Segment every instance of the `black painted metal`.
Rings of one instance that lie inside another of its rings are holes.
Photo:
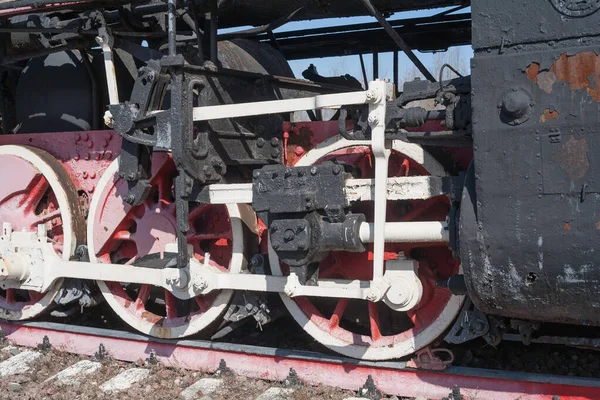
[[[487,313],[534,320],[600,325],[600,303],[596,301],[600,285],[600,254],[597,250],[600,237],[600,183],[598,179],[600,164],[595,155],[599,148],[598,130],[600,69],[598,36],[600,32],[600,1],[505,0],[479,0],[472,6],[475,55],[472,65],[474,168],[467,182],[461,216],[461,259],[471,297],[478,308]]]
[[[323,259],[330,250],[356,252],[365,250],[360,239],[359,231],[361,223],[365,221],[365,216],[361,214],[349,215],[344,192],[345,166],[331,161],[319,165],[306,167],[267,166],[253,172],[253,207],[257,214],[269,229],[269,238],[271,246],[282,260],[298,275],[301,282],[305,283],[314,273],[319,261]],[[348,166],[348,173],[352,169]]]

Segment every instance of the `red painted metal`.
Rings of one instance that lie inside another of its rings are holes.
[[[121,150],[121,137],[113,131],[67,132],[53,133],[0,135],[0,145],[27,145],[47,151],[58,160],[70,176],[78,190],[82,190],[91,198],[101,176]]]
[[[313,323],[325,333],[348,343],[359,343],[367,347],[386,347],[411,340],[437,320],[451,296],[448,291],[436,285],[436,281],[446,279],[459,272],[459,265],[453,258],[450,250],[444,245],[435,245],[425,248],[421,245],[409,244],[389,244],[385,247],[386,259],[397,259],[400,251],[410,256],[413,251],[418,252],[421,261],[419,274],[424,287],[424,294],[418,308],[407,313],[390,312],[386,306],[369,302],[353,301],[350,307],[342,307],[339,301],[314,300],[306,297],[297,298],[296,302]],[[324,278],[372,280],[372,250],[370,245],[365,253],[332,252],[319,264],[319,278]],[[434,199],[388,204],[387,221],[445,221],[450,205],[446,197],[438,197]],[[291,133],[288,139],[288,165],[293,165],[302,157],[295,157],[295,153],[301,143],[306,150],[339,132],[337,125],[332,126],[331,122],[296,123],[288,127]],[[320,159],[319,163],[334,159],[340,162],[357,167],[360,172],[360,178],[374,178],[374,164],[369,147],[357,145],[333,152]],[[430,175],[423,166],[395,150],[389,160],[389,176],[409,176]],[[353,212],[365,214],[367,221],[373,221],[373,205],[365,202],[352,205]]]
[[[177,342],[156,341],[123,332],[107,331],[71,332],[58,328],[56,324],[47,324],[53,328],[6,323],[2,322],[0,327],[8,340],[18,345],[32,347],[42,342],[44,336],[48,336],[53,347],[61,351],[93,356],[101,343],[110,355],[120,360],[133,362],[146,359],[153,349],[159,361],[167,365],[208,372],[216,371],[221,360],[225,361],[228,367],[236,373],[247,377],[281,382],[289,373],[290,368],[294,369],[302,380],[308,384],[333,386],[356,391],[370,374],[377,386],[384,394],[411,397],[441,398],[448,395],[451,387],[458,386],[466,400],[549,400],[556,396],[563,400],[600,399],[600,384],[597,380],[484,370],[453,368],[446,372],[428,371],[407,369],[400,363],[363,363],[316,353],[293,352],[249,346],[239,346],[221,343],[181,341]]]
[[[176,169],[172,160],[166,153],[156,153],[152,163],[153,175],[150,181],[152,188],[146,200],[140,205],[133,207],[123,202],[123,197],[128,193],[128,182],[118,177],[116,172],[109,185],[99,188],[97,195],[101,195],[100,209],[90,213],[90,218],[95,218],[93,240],[99,262],[132,264],[149,256],[159,254],[162,260],[167,244],[176,242],[177,224],[173,188]],[[166,337],[173,337],[168,333],[170,329],[189,325],[190,320],[204,314],[212,305],[216,299],[217,292],[189,300],[184,308],[185,301],[178,300],[167,290],[158,290],[149,285],[128,285],[126,289],[120,282],[105,282],[108,290],[119,304],[134,318],[142,322],[149,322],[158,326]],[[221,271],[227,271],[230,265],[233,235],[226,205],[193,205],[189,215],[188,242],[193,246],[194,256],[202,262],[207,251],[211,254],[210,264]]]

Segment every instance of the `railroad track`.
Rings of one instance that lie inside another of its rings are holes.
[[[342,393],[360,395],[375,398],[380,391],[383,395],[413,398],[441,399],[448,396],[451,389],[458,386],[464,399],[530,400],[547,399],[573,400],[578,399],[600,399],[600,379],[594,379],[457,367],[451,367],[444,371],[430,371],[411,369],[403,362],[365,362],[321,353],[202,341],[175,341],[161,340],[121,331],[42,322],[14,323],[0,322],[0,327],[6,340],[14,345],[35,348],[51,347],[61,352],[93,357],[105,354],[116,360],[140,364],[140,360],[151,365],[155,362],[165,366],[214,374],[230,372],[238,376],[275,382],[262,393],[239,395],[235,397],[266,399],[272,397],[259,397],[268,391],[277,398],[288,398],[297,390],[292,387],[282,388],[280,382],[294,383],[292,378],[296,377],[306,385],[337,388],[335,395],[329,394],[327,398],[342,398]],[[198,398],[197,390],[204,394],[221,386],[223,378],[203,377],[193,382],[173,381],[173,389],[182,397]],[[130,365],[118,374],[121,378],[106,376],[104,382],[97,382],[100,392],[104,387],[106,393],[118,391],[124,377],[130,377],[138,385],[144,386],[143,380],[149,377],[150,370]],[[13,374],[9,370],[14,363],[32,363],[39,357],[34,349],[9,356],[0,367],[0,376]],[[70,361],[79,368],[92,368],[94,361],[79,358]],[[63,375],[76,382],[74,370],[63,371],[72,365],[61,365]],[[359,389],[371,376],[373,385],[359,393]],[[314,394],[306,398],[316,398]]]

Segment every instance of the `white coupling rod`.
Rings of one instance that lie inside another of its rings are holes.
[[[305,98],[242,103],[213,106],[195,107],[193,110],[193,121],[201,121],[251,116],[272,114],[328,108],[337,108],[346,105],[371,103],[378,101],[378,95],[372,90],[362,91],[321,95]]]

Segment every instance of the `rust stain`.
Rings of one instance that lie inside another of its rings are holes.
[[[564,52],[548,71],[540,71],[540,65],[537,63],[530,64],[526,71],[528,78],[534,82],[536,82],[541,89],[550,94],[554,85],[558,81],[568,83],[572,91],[585,89],[592,98],[600,103],[600,56],[593,52],[584,52],[569,56]]]
[[[287,155],[288,165],[295,165],[298,160],[302,157],[302,155],[311,150],[314,146],[312,139],[314,135],[313,131],[309,127],[303,126],[298,130],[293,129],[289,131],[289,136],[286,149]],[[302,152],[298,151],[301,147]]]
[[[540,71],[540,64],[535,62],[530,64],[528,68],[526,70],[527,75],[529,79],[537,83],[538,81],[538,75]]]
[[[564,170],[565,170],[572,180],[582,179],[586,174],[590,167],[589,156],[588,158],[589,146],[586,139],[576,139],[571,135],[568,140],[564,144],[559,153],[554,154],[553,160],[559,163]]]
[[[595,223],[595,228],[598,230],[600,230],[600,221],[599,221]]]
[[[543,123],[547,121],[547,120],[559,118],[558,117],[559,114],[558,111],[554,110],[551,111],[550,109],[546,108],[544,111],[543,115],[540,118],[540,122]]]
[[[566,231],[570,231],[571,229],[570,223],[565,223],[563,226],[564,230]]]
[[[163,317],[157,315],[146,311],[144,312],[143,312],[141,316],[142,318],[143,319],[150,322],[154,324],[158,324],[163,318]]]

